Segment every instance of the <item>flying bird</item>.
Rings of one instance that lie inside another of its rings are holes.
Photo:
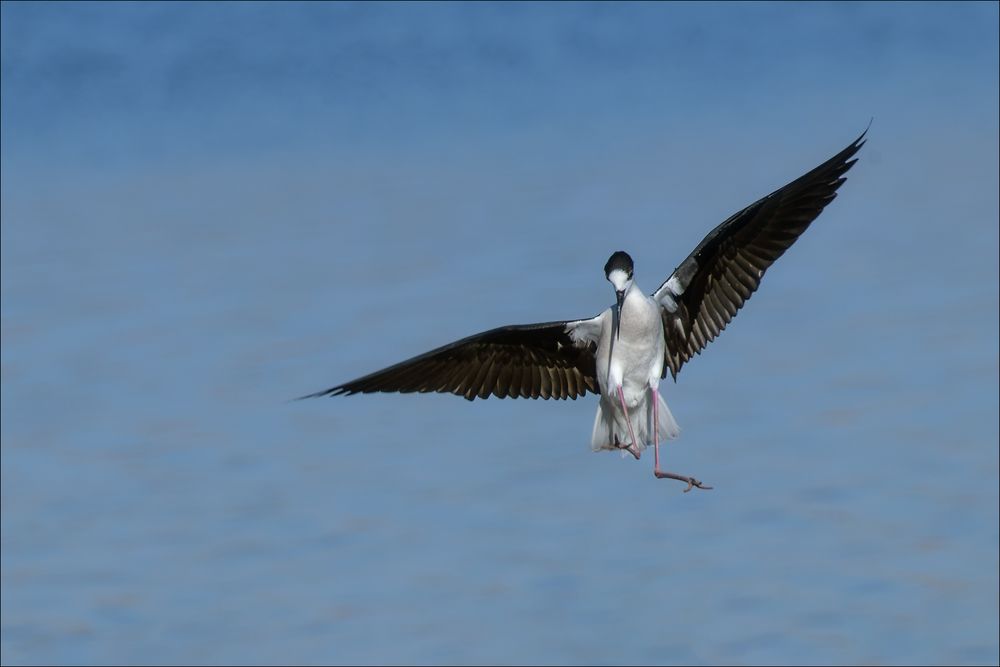
[[[657,388],[669,371],[674,381],[684,365],[717,337],[758,287],[767,269],[796,241],[836,195],[865,140],[866,131],[851,144],[821,165],[736,213],[716,227],[650,296],[636,284],[633,259],[624,251],[613,252],[603,269],[614,289],[616,302],[597,316],[586,319],[500,327],[464,338],[381,370],[302,398],[381,392],[449,392],[470,400],[490,397],[574,399],[590,392],[600,396],[592,432],[591,449],[628,452],[638,459],[651,440],[654,450],[654,476],[687,482],[685,492],[694,487],[711,489],[695,478],[660,469],[659,440],[677,438],[680,429]]]

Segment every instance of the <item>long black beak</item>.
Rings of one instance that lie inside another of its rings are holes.
[[[615,337],[617,341],[620,337],[620,329],[623,305],[624,304],[625,294],[624,290],[616,290],[616,294],[618,309],[618,316],[615,322]]]

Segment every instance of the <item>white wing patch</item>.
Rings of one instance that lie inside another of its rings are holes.
[[[666,291],[660,296],[660,304],[670,312],[674,314],[677,310],[677,304],[674,298],[674,295]]]
[[[654,299],[665,309],[670,313],[676,313],[679,309],[677,301],[684,293],[686,285],[676,273],[653,294]]]
[[[581,347],[585,347],[592,343],[597,344],[599,340],[602,327],[602,319],[605,313],[590,319],[567,322],[564,329],[576,346]]]
[[[660,285],[660,289],[653,293],[653,298],[669,313],[676,313],[679,309],[677,301],[683,295],[691,276],[684,273],[691,273],[691,268],[682,264],[670,277],[670,280]],[[693,263],[687,262],[693,267]]]
[[[665,286],[674,296],[679,296],[683,295],[685,288],[680,282],[676,276],[672,276],[667,282]]]

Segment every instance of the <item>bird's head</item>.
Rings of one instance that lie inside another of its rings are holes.
[[[632,259],[625,251],[615,251],[605,265],[605,272],[607,280],[614,286],[618,307],[618,322],[620,323],[625,298],[633,283],[633,272],[634,268]],[[620,329],[616,325],[616,339],[620,333]]]

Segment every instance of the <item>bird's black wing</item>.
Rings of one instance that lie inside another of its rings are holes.
[[[852,144],[824,163],[797,179],[731,216],[707,235],[704,239],[652,296],[660,304],[666,343],[664,374],[669,370],[675,379],[682,366],[721,333],[758,286],[767,268],[790,247],[835,197],[837,189],[846,180],[844,175],[856,161],[853,157],[864,143],[865,131]]]
[[[601,392],[597,381],[595,354],[601,325],[599,316],[593,319],[501,327],[465,338],[368,375],[301,398],[375,392],[429,392],[452,393],[471,400],[488,396],[567,399]]]

